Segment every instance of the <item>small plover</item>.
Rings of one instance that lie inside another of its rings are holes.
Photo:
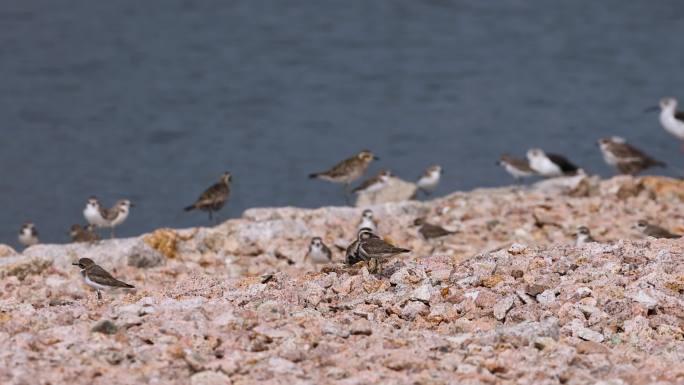
[[[101,209],[101,214],[105,221],[106,225],[101,227],[109,227],[111,230],[111,237],[114,238],[114,229],[125,221],[129,215],[130,209],[133,205],[130,201],[126,199],[122,199],[117,201],[113,207],[109,209]]]
[[[398,254],[410,252],[412,250],[396,247],[386,242],[374,234],[368,228],[360,231],[357,239],[358,243],[358,255],[369,264],[369,271],[373,272],[377,271],[382,260]]]
[[[672,233],[668,230],[656,225],[650,224],[645,220],[639,220],[636,225],[635,228],[640,231],[643,235],[655,238],[664,238],[671,239],[680,238],[682,235]]]
[[[578,226],[576,230],[575,237],[576,235],[576,246],[579,247],[584,245],[588,243],[592,243],[596,242],[596,241],[592,236],[588,227],[584,226]]]
[[[389,180],[393,175],[390,171],[383,169],[375,176],[364,181],[357,187],[353,189],[353,193],[365,193],[376,192],[381,190],[386,187]]]
[[[361,238],[365,239],[371,237],[380,238],[369,228],[361,228],[357,233],[357,238],[346,248],[345,257],[345,263],[349,265],[353,265],[365,259],[359,254],[359,239]]]
[[[647,168],[656,166],[665,167],[666,164],[651,157],[627,143],[626,140],[620,137],[614,136],[600,139],[597,143],[600,148],[605,162],[609,165],[617,168],[620,173],[625,174],[635,175]]]
[[[437,187],[441,179],[441,174],[442,170],[441,166],[437,165],[430,165],[424,172],[421,176],[416,183],[417,187],[428,195],[430,195]]]
[[[523,178],[528,177],[535,175],[535,171],[531,168],[527,159],[522,159],[513,157],[507,154],[502,154],[500,160],[496,163],[501,166],[519,183]]]
[[[38,232],[34,224],[30,222],[27,222],[22,225],[18,235],[18,239],[21,244],[26,247],[38,244],[39,243]]]
[[[682,141],[684,141],[684,112],[676,110],[678,103],[676,99],[669,97],[660,99],[659,107],[653,107],[648,109],[647,111],[660,109],[659,120],[664,129]]]
[[[349,184],[362,176],[365,172],[373,160],[379,160],[371,151],[364,150],[355,155],[340,162],[327,171],[309,174],[309,178],[314,179],[319,179],[335,183],[340,183],[344,184],[344,189],[347,200],[349,200]]]
[[[428,223],[422,218],[418,218],[414,220],[414,226],[420,226],[418,230],[420,233],[426,240],[429,239],[442,237],[456,233],[453,231],[447,230],[440,226]]]
[[[185,211],[190,211],[196,209],[207,211],[209,215],[209,219],[211,222],[213,212],[220,210],[225,204],[230,194],[230,182],[232,181],[232,177],[229,172],[225,172],[221,177],[219,181],[204,191],[196,201],[196,202],[191,205],[184,208]]]
[[[365,209],[362,213],[361,219],[357,225],[357,231],[366,228],[370,229],[373,233],[377,232],[377,224],[374,219],[374,215],[372,209]]]
[[[563,156],[557,154],[545,153],[542,149],[534,148],[527,151],[527,156],[530,168],[537,172],[539,174],[546,177],[553,177],[567,175],[575,175],[578,171],[578,167],[573,164]]]
[[[84,217],[89,224],[98,227],[102,227],[108,225],[103,216],[103,209],[99,201],[96,197],[92,196],[87,200],[87,202],[83,212]]]
[[[94,263],[94,261],[88,258],[80,258],[78,262],[72,264],[82,269],[81,274],[84,281],[87,285],[95,289],[97,293],[98,299],[102,299],[101,290],[104,290],[114,288],[134,288],[134,286],[118,280],[111,276],[112,275],[98,265]]]
[[[69,234],[73,242],[77,243],[86,242],[94,242],[100,240],[100,237],[95,233],[93,225],[88,225],[84,227],[78,224],[75,224],[71,226]]]
[[[323,264],[328,263],[332,261],[332,254],[330,249],[325,245],[320,237],[312,238],[306,258],[315,264]]]

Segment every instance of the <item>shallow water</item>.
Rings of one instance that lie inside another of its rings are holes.
[[[673,166],[660,173],[677,174],[684,162],[677,142],[659,126],[656,114],[641,113],[665,94],[684,99],[682,36],[684,32],[684,9],[679,2],[574,1],[562,4],[537,1],[484,2],[480,1],[235,1],[127,0],[114,2],[31,0],[5,3],[0,11],[0,111],[2,118],[0,201],[4,209],[0,241],[16,245],[16,233],[23,220],[35,221],[44,241],[65,242],[69,225],[83,221],[81,211],[87,196],[96,194],[108,205],[121,196],[131,198],[137,205],[118,234],[133,235],[163,226],[184,227],[207,223],[206,215],[180,211],[226,169],[234,174],[234,192],[222,218],[238,216],[247,207],[293,205],[310,207],[344,203],[338,186],[306,179],[308,173],[326,168],[362,148],[370,148],[383,159],[373,168],[386,167],[405,179],[414,179],[429,163],[442,163],[446,176],[437,193],[511,183],[509,176],[493,164],[502,151],[521,155],[533,145],[564,154],[588,170],[610,176],[594,143],[598,137],[618,134]]]

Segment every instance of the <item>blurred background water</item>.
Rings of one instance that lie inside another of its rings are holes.
[[[84,0],[28,0],[4,3],[0,12],[0,163],[1,242],[15,244],[20,223],[34,220],[45,242],[66,242],[69,225],[84,222],[81,212],[87,197],[96,194],[108,206],[123,196],[138,204],[118,235],[134,235],[163,226],[184,227],[208,223],[205,214],[180,211],[227,170],[234,174],[233,194],[221,218],[235,217],[248,207],[293,205],[307,207],[344,203],[338,186],[306,179],[307,174],[324,169],[365,147],[383,158],[371,171],[384,166],[405,179],[415,179],[428,164],[441,163],[446,171],[438,195],[460,189],[511,184],[513,180],[493,163],[503,151],[519,155],[533,145],[564,154],[591,172],[611,175],[594,143],[599,137],[618,134],[672,166],[661,173],[678,176],[684,162],[679,143],[659,126],[656,114],[641,113],[663,96],[684,97],[684,8],[681,1],[481,1],[412,0],[262,1],[123,0],[112,2]]]

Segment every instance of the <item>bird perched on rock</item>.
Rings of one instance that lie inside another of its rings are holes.
[[[359,253],[359,249],[360,239],[365,239],[373,237],[380,238],[369,228],[360,228],[357,233],[357,237],[347,248],[345,254],[345,263],[349,265],[353,265],[359,262],[364,261],[364,259]]]
[[[593,243],[597,241],[592,237],[592,236],[588,227],[584,226],[578,226],[575,234],[576,238],[576,246],[579,247],[584,245],[588,243]]]
[[[122,199],[117,201],[113,207],[109,209],[100,208],[101,217],[104,219],[104,224],[100,227],[109,227],[111,230],[111,237],[114,238],[115,234],[115,228],[123,223],[127,218],[130,212],[130,208],[134,205],[130,201],[126,199]]]
[[[25,222],[21,227],[18,235],[18,239],[21,244],[26,247],[38,244],[39,242],[38,232],[35,226],[32,222]]]
[[[77,262],[72,264],[82,269],[81,274],[84,281],[87,285],[95,289],[97,293],[98,299],[102,299],[101,290],[105,290],[115,288],[134,288],[134,286],[118,280],[111,276],[112,275],[98,265],[94,263],[94,261],[88,258],[82,258]]]
[[[377,223],[375,222],[373,210],[369,209],[365,209],[362,213],[361,219],[357,225],[357,231],[362,230],[360,229],[366,228],[370,229],[373,233],[377,232]]]
[[[648,223],[646,220],[639,220],[635,227],[639,231],[646,236],[657,238],[662,238],[671,239],[680,238],[682,235],[671,233],[670,231],[659,226]]]
[[[436,189],[441,179],[442,168],[438,165],[430,165],[424,172],[421,176],[416,183],[418,189],[429,195]]]
[[[387,186],[389,179],[393,176],[391,172],[383,169],[379,171],[377,175],[364,181],[357,187],[353,189],[353,193],[363,193],[376,192],[381,190]]]
[[[530,168],[539,174],[546,177],[553,177],[567,175],[575,175],[579,169],[566,158],[560,155],[551,153],[546,153],[542,150],[537,148],[527,150],[527,156]]]
[[[312,238],[306,258],[315,264],[323,264],[328,263],[332,261],[332,253],[330,249],[325,245],[320,237]]]
[[[368,263],[369,271],[374,272],[378,270],[383,259],[389,258],[395,255],[403,253],[410,252],[410,250],[408,249],[396,247],[386,242],[367,229],[362,229],[359,233],[357,239],[358,243],[357,248],[357,254],[360,258]]]
[[[94,242],[100,240],[100,238],[97,233],[95,233],[93,225],[82,226],[78,224],[75,224],[71,226],[69,234],[73,242],[77,243],[88,242]]]
[[[327,171],[309,174],[309,178],[314,179],[319,179],[335,183],[340,183],[344,184],[344,189],[347,200],[349,200],[349,184],[362,176],[365,172],[373,160],[379,160],[371,151],[364,150],[355,155],[340,162]]]
[[[230,184],[232,180],[232,176],[229,172],[225,172],[221,176],[219,181],[208,188],[207,188],[193,204],[184,208],[185,211],[189,211],[197,209],[208,212],[210,222],[212,219],[212,214],[222,208],[228,199],[230,194]]]
[[[527,159],[516,158],[507,154],[502,154],[497,164],[503,167],[518,183],[524,178],[529,177],[535,175],[535,171],[531,168]]]
[[[665,167],[666,164],[651,157],[627,143],[626,140],[620,137],[614,136],[600,139],[597,143],[602,153],[604,160],[608,165],[616,167],[620,173],[625,174],[635,175],[647,168],[656,166]]]
[[[418,230],[420,233],[426,240],[429,239],[437,238],[453,234],[456,232],[447,230],[440,226],[428,223],[422,218],[418,218],[414,220],[414,226],[420,226]]]

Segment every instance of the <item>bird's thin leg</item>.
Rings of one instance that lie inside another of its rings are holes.
[[[347,205],[351,205],[351,203],[349,187],[350,186],[348,182],[346,184],[345,182],[344,188],[345,200]]]
[[[209,221],[211,222],[213,219],[212,210],[210,209],[208,210],[209,216]]]
[[[96,290],[97,294],[98,300],[102,300],[102,296],[100,290]]]
[[[114,239],[115,237],[115,228],[113,227],[111,227],[111,238]]]

